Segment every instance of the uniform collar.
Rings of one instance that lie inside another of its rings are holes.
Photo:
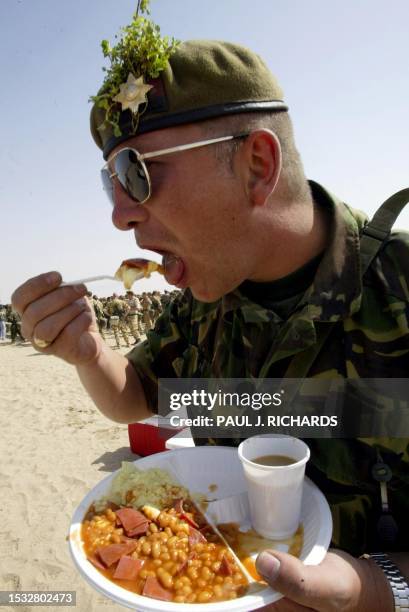
[[[314,321],[333,322],[347,318],[359,310],[362,297],[362,285],[360,259],[360,233],[367,219],[363,214],[356,211],[352,212],[350,208],[316,182],[309,181],[313,199],[317,206],[325,208],[330,219],[330,241],[317,270],[314,281],[304,294],[291,318],[300,317]],[[264,321],[281,322],[281,318],[275,313],[253,302],[241,293],[240,288],[222,297],[222,313],[225,318],[229,318],[229,313],[240,309],[245,322],[260,322]]]

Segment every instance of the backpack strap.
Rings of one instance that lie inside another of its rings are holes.
[[[409,187],[396,193],[387,199],[380,207],[375,214],[372,219],[363,229],[360,241],[361,267],[361,276],[365,274],[383,244],[391,232],[392,227],[398,216],[404,207],[409,201]]]

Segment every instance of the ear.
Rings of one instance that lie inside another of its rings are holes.
[[[264,205],[270,195],[274,192],[281,172],[282,162],[281,148],[280,143],[276,135],[270,129],[260,129],[254,131],[248,136],[241,149],[242,157],[241,161],[243,165],[246,192],[250,202],[254,206],[260,206]]]

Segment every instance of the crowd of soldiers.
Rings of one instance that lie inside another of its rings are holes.
[[[140,341],[143,335],[153,328],[158,318],[168,304],[178,292],[177,290],[170,292],[166,290],[162,293],[158,291],[146,292],[138,295],[128,290],[125,295],[119,296],[115,294],[106,298],[99,298],[95,295],[88,294],[94,309],[100,333],[104,339],[108,331],[112,332],[115,338],[117,348],[120,348],[120,335],[126,346],[130,346],[129,337],[133,338],[135,344]]]
[[[120,339],[121,335],[126,346],[131,347],[129,337],[133,338],[132,344],[136,344],[150,330],[154,327],[156,321],[170,301],[178,294],[178,290],[170,291],[166,290],[162,293],[158,291],[144,292],[138,295],[131,291],[127,291],[125,295],[114,294],[108,297],[98,297],[90,292],[87,295],[93,306],[100,334],[105,339],[108,335],[113,334],[117,349],[121,346]],[[20,316],[12,309],[11,305],[0,305],[0,342],[6,342],[9,337],[14,344],[18,338],[23,343],[25,340],[21,333]]]

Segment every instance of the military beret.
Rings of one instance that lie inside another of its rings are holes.
[[[194,40],[181,43],[169,59],[164,69],[156,79],[147,79],[147,106],[139,116],[136,129],[131,110],[122,110],[118,103],[120,112],[119,123],[121,135],[115,135],[112,126],[104,124],[104,111],[95,103],[91,111],[91,131],[96,144],[102,149],[105,160],[117,145],[135,135],[161,129],[233,114],[258,111],[287,111],[288,108],[283,101],[283,93],[277,81],[261,58],[249,49],[232,43],[206,40]]]

